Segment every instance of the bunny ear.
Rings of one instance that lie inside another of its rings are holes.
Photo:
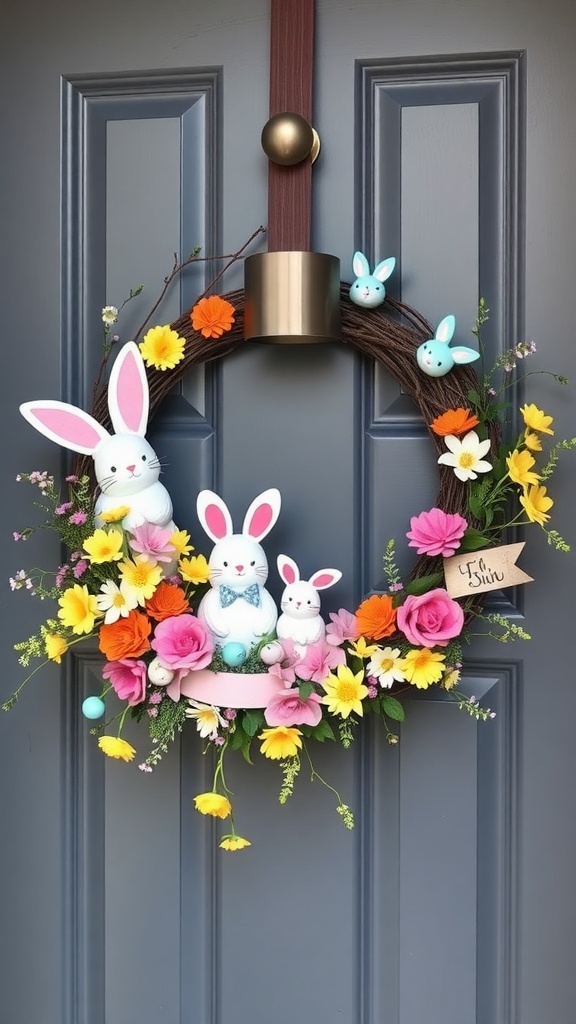
[[[111,435],[92,416],[69,404],[54,400],[24,402],[20,407],[20,411],[26,420],[36,429],[45,436],[66,448],[82,454],[93,455],[99,444]]]
[[[288,556],[280,554],[277,558],[277,565],[279,574],[284,583],[288,585],[290,584],[299,582],[300,578],[299,568],[295,562]]]
[[[233,527],[231,515],[225,502],[216,494],[209,490],[204,490],[198,493],[197,502],[197,511],[198,517],[205,531],[215,543],[233,534]]]
[[[461,365],[470,363],[479,358],[480,354],[476,351],[464,346],[456,346],[450,349],[454,362]]]
[[[447,315],[439,324],[435,334],[435,339],[442,343],[448,344],[453,336],[455,328],[455,317],[452,315]]]
[[[374,277],[381,282],[387,281],[394,269],[396,261],[394,257],[391,257],[379,263],[375,268],[373,274]]]
[[[353,271],[356,277],[364,277],[370,275],[370,269],[368,261],[362,252],[356,251],[353,256],[352,265]]]
[[[120,351],[111,370],[108,389],[108,404],[111,420],[116,433],[133,433],[144,436],[146,431],[149,407],[149,389],[144,364],[137,345],[133,342],[127,342]]]
[[[342,572],[336,569],[329,568],[319,570],[311,576],[308,582],[317,590],[321,590],[326,589],[337,583],[342,577]]]
[[[251,503],[244,520],[242,531],[243,535],[247,535],[258,541],[262,540],[270,531],[277,521],[280,512],[281,500],[280,492],[275,488],[271,488],[262,493]]]

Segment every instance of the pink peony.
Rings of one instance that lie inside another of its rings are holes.
[[[271,698],[264,712],[265,720],[269,726],[286,726],[304,725],[316,726],[322,718],[321,698],[317,693],[312,693],[305,699],[300,697],[298,688],[280,691]]]
[[[456,549],[460,546],[460,542],[468,525],[467,521],[458,513],[450,514],[434,506],[431,510],[423,512],[418,516],[412,517],[410,521],[411,529],[406,535],[410,541],[409,546],[417,548],[417,554],[426,554],[432,557],[440,555],[447,557],[453,555]]]
[[[338,613],[330,613],[329,617],[331,621],[326,628],[326,642],[333,646],[339,646],[346,641],[355,641],[359,639],[360,632],[355,615],[349,612],[345,609],[340,609]]]
[[[450,598],[446,590],[439,588],[420,596],[409,595],[397,611],[397,624],[410,643],[419,646],[432,647],[437,646],[446,647],[449,641],[461,633],[464,622],[464,615],[461,606],[454,600]]]
[[[142,555],[145,559],[160,562],[170,562],[175,556],[175,548],[170,542],[173,531],[169,529],[164,529],[152,523],[145,522],[133,530],[129,545],[132,550]]]
[[[322,640],[315,643],[307,645],[304,656],[299,659],[295,667],[297,676],[301,679],[322,683],[337,666],[345,663],[346,657],[344,650],[338,647],[333,646]]]
[[[214,648],[212,638],[202,623],[192,613],[169,617],[157,624],[151,645],[163,665],[174,670],[179,669],[199,669],[207,667],[212,659]]]
[[[147,667],[144,661],[127,658],[116,661],[107,662],[102,671],[103,678],[108,679],[120,699],[126,701],[131,706],[141,703],[144,699],[146,693]]]
[[[296,672],[295,667],[298,661],[298,656],[293,641],[288,640],[276,641],[283,650],[283,654],[280,659],[268,667],[269,674],[276,676],[286,684],[291,684],[295,682],[296,678]]]

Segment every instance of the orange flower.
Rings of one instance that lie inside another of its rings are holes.
[[[362,636],[375,640],[389,636],[396,631],[396,610],[393,606],[393,601],[391,595],[373,595],[363,601],[355,613],[359,630]]]
[[[161,621],[172,616],[176,616],[189,611],[189,605],[184,590],[180,587],[162,580],[156,589],[152,597],[145,602],[145,608],[147,612],[154,620]]]
[[[214,295],[200,300],[192,309],[191,316],[193,328],[198,331],[206,338],[218,338],[226,331],[230,330],[234,320],[234,306],[219,296]]]
[[[152,629],[151,624],[147,616],[136,610],[131,610],[127,617],[122,617],[113,623],[101,625],[99,636],[99,647],[101,651],[109,661],[116,661],[124,658],[137,657],[149,650],[151,646],[149,638]]]
[[[439,436],[443,437],[449,435],[457,436],[473,429],[478,425],[479,421],[478,417],[474,414],[472,414],[470,409],[465,409],[461,407],[455,409],[449,409],[443,414],[435,418],[430,425],[431,429]]]

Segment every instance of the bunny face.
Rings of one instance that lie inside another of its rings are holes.
[[[282,594],[281,605],[282,612],[292,618],[301,620],[313,618],[320,613],[320,599],[318,593],[308,581],[300,581],[288,585]]]
[[[386,291],[383,282],[388,279],[395,267],[395,258],[393,257],[379,263],[371,274],[368,259],[360,252],[355,252],[353,259],[353,270],[356,277],[349,290],[349,295],[352,302],[366,308],[375,308],[385,300]]]
[[[234,534],[217,543],[209,557],[210,585],[215,588],[223,585],[236,589],[245,589],[255,583],[264,586],[268,576],[268,563],[264,550],[258,542],[241,534]]]
[[[99,447],[94,456],[96,478],[103,495],[116,498],[129,497],[153,485],[160,479],[160,465],[157,455],[146,439],[137,435],[118,434],[107,439]]]
[[[462,346],[449,347],[449,343],[453,335],[455,327],[455,319],[453,315],[448,315],[439,324],[434,339],[430,339],[420,345],[417,350],[416,357],[419,368],[429,376],[440,377],[448,373],[456,364],[460,365],[469,363],[479,358],[479,353],[472,349]]]

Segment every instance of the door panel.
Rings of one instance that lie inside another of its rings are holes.
[[[370,1024],[572,1024],[575,992],[570,960],[574,831],[571,650],[559,610],[570,602],[572,558],[559,556],[532,532],[522,565],[538,581],[503,604],[535,637],[520,649],[477,640],[467,658],[464,685],[497,711],[496,720],[478,726],[447,701],[413,698],[399,746],[390,748],[370,725],[350,751],[321,749],[314,763],[355,809],[356,830],[344,830],[328,793],[302,776],[292,801],[278,806],[279,772],[274,764],[234,765],[235,813],[254,845],[242,855],[227,857],[216,850],[210,823],[192,810],[192,796],[208,786],[209,764],[190,730],[151,775],[102,757],[79,711],[82,697],[98,688],[98,653],[80,650],[60,673],[45,669],[12,712],[2,717],[2,902],[5,927],[0,931],[1,1024],[212,1024],[347,1020]],[[99,310],[143,281],[145,293],[127,306],[120,327],[124,341],[136,331],[178,254],[200,245],[207,254],[235,252],[266,216],[266,164],[258,140],[268,112],[268,0],[115,4],[105,0],[95,8],[57,0],[9,12],[0,61],[4,85],[2,178],[5,359],[0,410],[5,437],[3,576],[25,564],[58,562],[56,546],[32,539],[23,553],[10,536],[30,520],[30,494],[13,482],[18,471],[61,468],[60,451],[22,424],[16,406],[41,394],[86,405],[100,357]],[[500,4],[487,0],[467,9],[446,0],[410,5],[318,0],[314,106],[323,149],[314,173],[313,245],[341,257],[344,280],[356,246],[376,261],[394,253],[400,262],[388,289],[434,321],[454,311],[463,337],[481,294],[492,310],[486,339],[493,355],[529,336],[540,346],[534,367],[575,375],[569,304],[576,229],[572,196],[574,67],[569,48],[576,17],[561,1]],[[260,488],[279,486],[284,511],[266,546],[272,568],[279,550],[292,554],[302,566],[338,565],[344,581],[322,599],[325,612],[381,586],[381,555],[390,535],[400,543],[410,516],[433,501],[437,484],[426,427],[396,381],[346,346],[276,347],[248,343],[225,360],[197,369],[167,398],[151,430],[179,522],[191,529],[197,549],[209,551],[194,512],[197,489],[211,485],[225,495],[237,523]],[[3,692],[10,694],[20,673],[10,645],[35,629],[40,612],[22,592],[3,601],[2,634],[7,663]],[[172,286],[157,317],[173,319],[211,281],[212,266],[199,265]],[[573,396],[537,377],[528,399],[555,410],[558,436],[573,435]],[[554,479],[557,530],[569,536],[573,475],[567,457]],[[239,263],[225,279],[226,291],[243,285]],[[136,728],[133,743],[145,757],[146,736]]]

